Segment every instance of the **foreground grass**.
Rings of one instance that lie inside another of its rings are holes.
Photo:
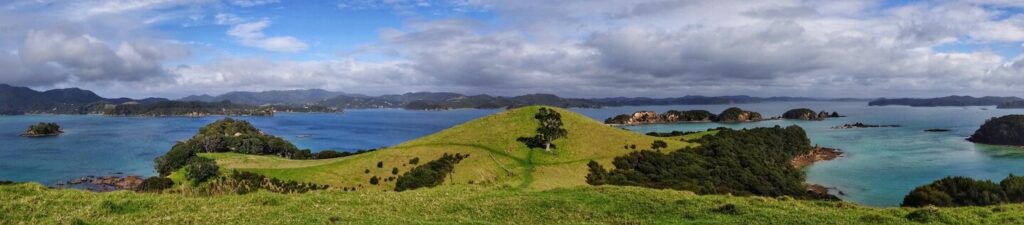
[[[563,187],[585,186],[586,164],[593,159],[609,167],[613,158],[641,149],[649,149],[652,142],[659,140],[665,141],[670,149],[679,149],[697,145],[684,140],[692,140],[714,132],[697,133],[682,137],[653,137],[606,125],[580,114],[568,110],[555,108],[561,115],[568,136],[554,142],[557,148],[553,153],[527,149],[525,145],[515,140],[519,137],[533,136],[538,125],[534,117],[540,107],[532,106],[514,109],[479,118],[430,135],[377,151],[343,158],[320,160],[290,160],[274,156],[264,156],[229,153],[201,154],[201,156],[213,159],[223,168],[249,171],[281,179],[330,185],[337,188],[355,187],[360,190],[393,190],[395,181],[386,180],[377,185],[370,185],[368,181],[372,177],[387,178],[396,177],[416,166],[409,163],[409,159],[418,158],[424,163],[438,158],[445,153],[459,153],[472,155],[457,165],[451,180],[456,183],[489,186],[510,186],[523,189],[542,190]],[[399,174],[391,173],[397,167]],[[636,149],[624,148],[634,145]]]
[[[689,192],[613,186],[564,188],[536,191],[461,185],[405,192],[353,192],[323,191],[290,195],[261,192],[245,195],[228,195],[209,197],[193,197],[176,194],[142,194],[127,192],[98,193],[76,190],[51,190],[37,184],[0,185],[0,224],[313,224],[912,224],[917,223],[905,218],[918,208],[870,208],[843,202],[802,201],[786,198],[736,197],[716,195],[699,196]],[[928,221],[933,224],[1024,224],[1024,205],[1006,205],[995,207],[944,208]],[[727,205],[735,206],[735,210],[729,210]]]

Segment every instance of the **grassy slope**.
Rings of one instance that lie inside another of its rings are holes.
[[[415,166],[407,163],[413,157],[419,157],[421,164],[436,159],[445,153],[457,153],[472,155],[457,165],[452,182],[459,184],[478,184],[516,187],[537,190],[585,185],[586,163],[593,159],[609,165],[612,158],[628,153],[624,146],[636,144],[639,148],[648,148],[654,140],[665,140],[669,145],[669,149],[677,149],[694,144],[680,141],[676,138],[656,138],[608,126],[582,115],[563,109],[556,109],[562,114],[564,126],[569,132],[567,137],[555,141],[556,154],[547,153],[541,150],[530,150],[514,139],[518,137],[534,135],[537,123],[533,116],[540,107],[524,107],[494,114],[447,129],[434,134],[374,152],[344,158],[321,160],[290,160],[272,156],[258,156],[228,153],[206,154],[201,156],[216,159],[222,167],[256,172],[278,178],[331,185],[333,187],[360,187],[357,189],[393,189],[394,182],[384,182],[376,186],[371,186],[368,181],[372,176],[385,177],[398,177],[390,172],[397,166],[400,175]],[[383,168],[376,168],[377,162],[383,162]],[[685,138],[696,138],[703,134],[695,134]]]
[[[698,196],[689,192],[613,186],[562,188],[540,191],[525,191],[508,188],[471,186],[461,185],[406,192],[354,192],[324,191],[287,195],[262,192],[245,195],[227,195],[212,197],[192,197],[175,194],[141,194],[128,192],[96,193],[77,190],[49,190],[37,184],[0,186],[0,224],[73,224],[77,221],[86,224],[383,224],[912,224],[905,216],[917,209],[903,208],[870,208],[842,202],[797,201],[786,198],[736,197],[717,195]],[[942,208],[934,224],[1024,224],[1024,205],[1007,205],[995,207]],[[738,209],[736,213],[723,213],[715,210],[726,204],[734,204]]]

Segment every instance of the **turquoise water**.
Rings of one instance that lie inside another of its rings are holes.
[[[735,106],[759,112],[767,116],[777,116],[791,108],[806,107],[816,110],[838,111],[848,117],[817,121],[801,121],[781,120],[733,124],[699,123],[632,126],[625,128],[639,132],[682,130],[697,131],[721,126],[739,128],[796,124],[804,127],[813,143],[844,150],[848,155],[836,160],[818,163],[806,169],[809,182],[837,188],[843,192],[843,199],[868,205],[885,206],[898,205],[905,194],[915,187],[949,175],[957,175],[998,180],[1010,173],[1024,174],[1024,148],[977,145],[963,140],[988,118],[1009,114],[1024,114],[1024,110],[993,109],[984,110],[980,107],[953,107],[919,108],[895,106],[868,107],[865,102],[788,102],[782,103],[740,104]],[[161,118],[52,115],[0,116],[0,180],[35,181],[50,184],[87,175],[106,175],[118,173],[148,176],[153,175],[152,159],[168,150],[178,140],[187,139],[200,127],[221,117],[190,118],[176,117]],[[479,117],[493,113],[497,110],[411,111],[392,109],[375,110],[351,110],[341,114],[279,114],[274,117],[244,117],[261,129],[294,142],[298,146],[316,151],[325,149],[352,150],[394,145]],[[706,109],[716,113],[730,106],[722,105],[610,107],[599,109],[572,109],[598,120],[615,115],[642,110],[666,111],[670,109]],[[22,138],[17,135],[30,125],[41,121],[61,123],[66,132],[63,136],[45,138]],[[833,130],[828,127],[854,122],[877,124],[898,124],[904,127]],[[948,128],[951,132],[930,133],[921,131],[930,128]]]

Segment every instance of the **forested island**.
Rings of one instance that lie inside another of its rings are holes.
[[[64,133],[62,129],[57,123],[49,123],[41,122],[37,124],[29,126],[25,133],[21,134],[21,136],[28,137],[37,137],[56,136]]]
[[[901,105],[909,106],[922,107],[950,106],[995,106],[1005,104],[1009,102],[1013,102],[1024,101],[1024,99],[1016,97],[999,97],[987,96],[978,98],[969,96],[958,96],[954,95],[952,96],[933,98],[898,98],[892,99],[882,98],[870,101],[867,105],[872,106]]]
[[[977,143],[997,145],[1003,145],[1024,146],[1024,115],[1006,115],[989,119],[966,140]]]
[[[652,111],[639,111],[632,114],[622,114],[609,118],[604,121],[607,124],[630,125],[666,123],[693,122],[752,122],[766,120],[759,112],[746,111],[737,107],[731,107],[716,115],[706,110],[690,110],[686,111],[670,110],[663,114],[659,114]]]
[[[828,118],[841,117],[838,112],[834,112],[830,113],[823,111],[817,113],[813,110],[806,108],[799,108],[797,109],[793,109],[789,110],[782,115],[782,118],[786,119],[803,120],[824,120]]]

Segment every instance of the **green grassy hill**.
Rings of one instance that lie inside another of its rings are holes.
[[[393,168],[399,168],[399,175],[416,166],[409,164],[410,159],[420,158],[421,163],[436,159],[445,153],[469,154],[471,156],[457,165],[453,177],[447,184],[469,184],[489,186],[508,186],[537,190],[585,185],[586,163],[593,159],[609,165],[613,158],[636,150],[623,148],[628,145],[636,145],[638,149],[647,149],[654,140],[662,140],[669,144],[668,149],[677,149],[694,144],[682,141],[678,138],[661,138],[648,136],[606,125],[587,117],[568,110],[556,109],[561,115],[568,136],[553,142],[558,147],[553,154],[536,149],[531,150],[515,139],[524,136],[533,136],[538,123],[533,117],[541,107],[534,106],[514,109],[479,118],[427,136],[373,152],[342,158],[318,160],[289,160],[274,156],[247,155],[234,153],[221,153],[201,154],[201,156],[217,160],[218,165],[227,168],[255,172],[276,178],[329,185],[333,187],[354,187],[372,190],[393,190],[395,181],[382,182],[378,185],[370,185],[368,181],[373,176],[384,178],[399,176],[392,173]],[[698,133],[683,138],[694,139],[707,133]],[[383,162],[382,168],[377,167],[378,162]]]

